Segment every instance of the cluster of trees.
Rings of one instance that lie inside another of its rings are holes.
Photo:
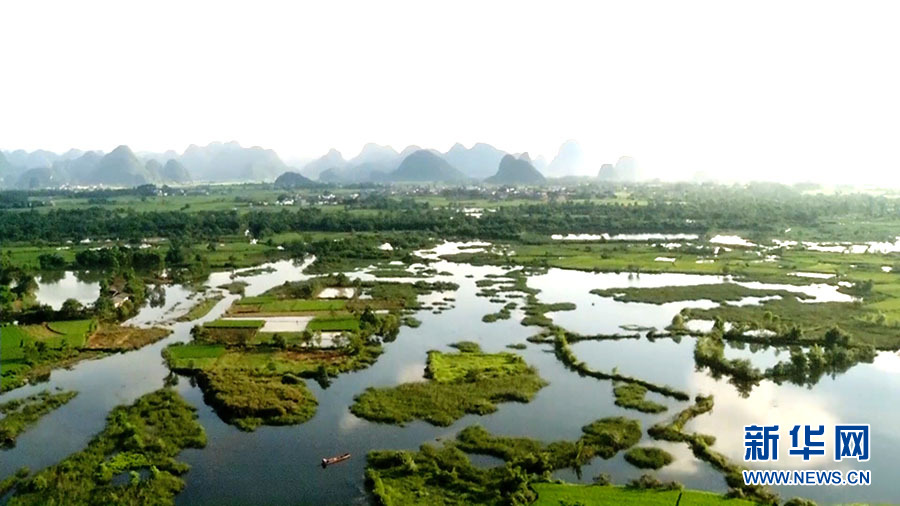
[[[729,341],[730,336],[740,337],[740,333],[725,332],[721,320],[717,318],[716,324],[712,332],[697,339],[694,352],[695,363],[700,368],[709,370],[715,378],[726,376],[745,398],[762,379],[769,379],[777,383],[788,382],[801,386],[813,386],[826,374],[834,376],[842,373],[859,363],[870,363],[875,359],[876,351],[872,345],[854,342],[850,335],[837,328],[830,328],[820,341],[808,340],[806,347],[795,344],[803,341],[802,329],[793,326],[788,334],[774,338],[761,338],[760,343],[776,343],[780,340],[790,344],[790,360],[779,362],[772,367],[763,371],[753,366],[749,359],[726,359],[724,352],[726,340],[736,346],[744,346],[742,341]]]
[[[80,270],[91,269],[98,269],[118,271],[123,268],[130,268],[141,271],[152,272],[160,272],[164,266],[163,257],[158,251],[137,249],[117,246],[103,248],[79,251],[76,255],[73,267]],[[52,253],[39,256],[41,267],[49,270],[65,266],[65,261],[57,254]]]
[[[25,301],[35,293],[38,287],[37,283],[33,275],[14,265],[8,254],[0,254],[0,318],[6,318],[5,321],[10,321],[10,315],[13,313],[17,306],[21,307]]]
[[[255,238],[264,238],[272,233],[314,231],[333,232],[368,231],[417,231],[445,236],[499,239],[517,238],[526,233],[546,235],[557,233],[677,232],[700,233],[715,229],[744,230],[761,234],[778,234],[787,227],[827,227],[837,217],[894,220],[900,217],[900,201],[868,195],[807,195],[782,186],[734,187],[683,185],[662,185],[632,188],[632,198],[644,201],[646,205],[603,204],[586,201],[566,201],[504,206],[479,218],[464,215],[453,209],[433,208],[424,203],[378,195],[366,197],[338,212],[325,212],[318,208],[283,209],[279,212],[255,211],[245,214],[229,211],[198,212],[113,210],[99,207],[41,212],[0,211],[0,236],[9,241],[70,240],[113,238],[130,239],[157,237],[196,239],[239,234],[249,229]],[[352,212],[357,206],[378,212]]]

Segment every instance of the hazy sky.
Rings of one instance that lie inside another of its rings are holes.
[[[554,2],[498,1],[230,2],[32,1],[3,2],[0,35],[0,147],[64,151],[71,147],[109,150],[123,142],[138,150],[184,149],[188,144],[233,140],[275,149],[285,158],[319,156],[332,146],[353,157],[365,142],[447,148],[455,142],[485,141],[506,150],[553,156],[561,142],[575,137],[596,161],[614,161],[621,154],[633,155],[648,173],[673,178],[698,172],[767,178],[900,182],[900,72],[898,63],[900,3],[860,1],[678,1]]]

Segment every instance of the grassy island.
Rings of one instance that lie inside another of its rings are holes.
[[[207,400],[224,420],[244,430],[253,430],[262,425],[302,424],[315,414],[318,403],[304,381],[313,378],[325,387],[337,375],[371,366],[383,351],[383,344],[394,340],[404,322],[403,311],[416,306],[418,294],[438,289],[452,289],[456,285],[421,281],[411,284],[384,282],[361,283],[336,275],[280,285],[258,296],[239,299],[229,310],[229,316],[194,328],[194,342],[170,346],[163,352],[169,367],[177,372],[196,376]],[[290,331],[266,330],[271,318],[299,327]],[[326,290],[346,298],[316,298]]]
[[[224,299],[224,295],[219,294],[204,298],[191,307],[186,313],[178,317],[176,321],[185,322],[196,320],[205,316],[222,300]]]
[[[184,448],[203,448],[206,444],[206,437],[203,427],[197,422],[195,409],[189,405],[173,390],[163,389],[140,397],[134,404],[115,408],[108,416],[106,428],[91,441],[85,449],[38,473],[29,478],[20,480],[9,505],[94,504],[138,505],[143,504],[174,504],[175,495],[186,486],[181,476],[188,471],[188,466],[175,459]]]
[[[510,353],[487,354],[482,352],[473,342],[459,346],[465,350],[458,353],[428,352],[426,372],[429,381],[403,384],[387,388],[370,388],[357,396],[350,410],[356,415],[369,420],[387,423],[402,424],[418,419],[440,426],[446,426],[466,414],[486,414],[496,411],[498,402],[528,402],[546,383],[520,356]]]
[[[719,283],[682,286],[644,287],[629,287],[602,289],[593,289],[590,293],[606,297],[613,297],[615,301],[626,302],[636,302],[656,304],[694,300],[709,300],[715,302],[735,302],[747,297],[793,297],[807,299],[812,297],[797,291],[790,291],[782,289],[762,289],[750,288],[734,283]]]
[[[673,461],[673,457],[666,451],[658,448],[650,447],[636,447],[627,451],[624,456],[625,460],[636,467],[643,469],[650,469],[657,470],[669,464]]]
[[[666,411],[667,407],[661,404],[645,399],[648,390],[645,386],[635,383],[615,383],[613,390],[615,398],[615,404],[622,407],[648,413],[658,413]]]

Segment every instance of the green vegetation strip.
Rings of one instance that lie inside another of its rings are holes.
[[[521,466],[529,472],[539,474],[569,467],[577,468],[588,463],[596,456],[609,460],[620,451],[630,448],[641,439],[641,426],[639,421],[622,417],[610,417],[597,420],[582,427],[582,436],[576,441],[559,441],[546,444],[529,438],[521,437],[494,436],[480,426],[471,426],[458,433],[456,446],[467,453],[491,455]]]
[[[837,328],[850,335],[854,343],[871,345],[881,349],[900,349],[900,328],[880,320],[879,312],[859,303],[841,302],[804,303],[793,297],[786,297],[781,299],[768,301],[758,305],[733,306],[729,305],[708,309],[689,309],[686,314],[690,318],[714,320],[718,318],[737,326],[741,330],[764,329],[774,332],[779,339],[748,339],[767,344],[810,344],[823,340],[829,330]],[[731,333],[736,336],[740,331]]]
[[[177,321],[183,322],[196,320],[205,316],[214,308],[217,303],[224,299],[224,296],[220,294],[202,300],[196,304],[185,314],[179,317]]]
[[[425,382],[407,383],[388,388],[370,388],[356,397],[351,409],[354,414],[368,420],[401,425],[419,418],[437,426],[447,426],[466,414],[486,414],[496,411],[498,402],[529,402],[546,383],[520,356],[509,353],[486,354],[468,347],[470,351],[450,354],[434,351],[428,353],[426,376],[431,379]]]
[[[280,300],[272,297],[264,296],[259,297],[247,297],[237,302],[236,305],[241,312],[251,309],[255,312],[262,313],[266,313],[332,311],[342,310],[347,306],[347,301],[342,299],[314,299],[310,300],[298,299],[288,299]]]
[[[0,449],[13,447],[18,436],[45,415],[66,404],[76,396],[77,392],[72,391],[52,394],[48,391],[43,392],[25,398],[13,400],[0,404],[0,415],[4,415],[0,420]]]
[[[203,448],[206,444],[206,437],[203,427],[197,422],[195,410],[174,391],[163,389],[140,397],[134,404],[115,408],[108,416],[106,428],[91,440],[85,449],[27,479],[21,480],[9,502],[10,506],[60,504],[108,504],[129,505],[152,504],[174,504],[174,496],[186,486],[180,476],[188,472],[188,466],[175,458],[184,448]],[[113,479],[123,475],[129,476],[128,482],[115,484]]]
[[[336,315],[334,316],[324,316],[317,317],[308,323],[306,329],[312,332],[321,331],[329,332],[340,331],[354,331],[359,330],[360,322],[354,315]]]
[[[691,399],[688,394],[665,385],[657,385],[647,381],[620,374],[616,372],[610,373],[606,373],[590,369],[584,362],[580,361],[571,349],[564,333],[558,330],[554,340],[554,347],[556,355],[566,366],[575,371],[581,375],[593,377],[598,379],[638,385],[646,389],[677,400],[684,401]]]
[[[704,396],[698,395],[695,399],[695,403],[677,414],[667,423],[659,423],[648,429],[648,434],[655,439],[673,442],[682,442],[687,443],[695,457],[708,463],[717,470],[723,473],[726,482],[731,489],[731,494],[738,497],[745,497],[764,504],[776,504],[778,497],[766,487],[745,484],[741,473],[742,468],[728,460],[724,455],[715,451],[711,447],[715,442],[715,437],[710,435],[684,432],[684,427],[690,420],[713,409],[714,401],[712,396]]]
[[[720,283],[718,284],[705,284],[685,286],[641,287],[632,287],[601,289],[593,289],[590,293],[606,297],[612,297],[619,302],[636,302],[656,304],[693,300],[708,300],[719,303],[740,300],[747,297],[769,297],[773,296],[809,299],[814,298],[801,292],[778,289],[760,289],[750,288],[734,283]]]

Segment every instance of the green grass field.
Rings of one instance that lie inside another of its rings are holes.
[[[359,320],[355,317],[346,315],[317,317],[307,324],[307,330],[314,331],[355,331],[359,329]]]
[[[65,321],[51,322],[45,325],[33,325],[17,326],[11,325],[0,327],[0,344],[2,355],[1,359],[5,365],[9,361],[23,358],[22,347],[31,342],[44,342],[48,347],[59,348],[64,341],[73,348],[83,347],[90,332],[96,328],[96,323],[92,320],[76,320],[72,321]]]
[[[241,312],[245,312],[250,311],[262,313],[277,313],[331,311],[338,311],[344,309],[347,304],[347,300],[336,299],[332,300],[328,299],[278,299],[274,297],[266,296],[258,297],[246,297],[237,302],[236,305]]]
[[[205,316],[225,297],[222,295],[215,295],[201,300],[189,309],[188,312],[177,318],[177,321],[183,322],[196,320]]]
[[[636,490],[618,486],[601,486],[547,483],[536,483],[531,486],[539,496],[534,506],[559,506],[563,504],[603,505],[626,506],[630,505],[641,506],[674,506],[681,494],[680,506],[703,506],[710,505],[753,506],[755,502],[739,499],[726,499],[722,495],[711,492],[690,490],[676,491]]]
[[[428,353],[428,371],[433,379],[438,382],[453,382],[462,380],[471,373],[476,373],[482,377],[500,377],[521,374],[528,370],[528,365],[517,354],[507,353],[488,354],[479,352],[469,352],[449,354],[433,351]]]
[[[169,362],[171,368],[176,369],[202,369],[212,365],[219,357],[225,353],[225,346],[216,344],[200,344],[193,343],[189,344],[166,347],[164,354]]]
[[[88,338],[97,328],[97,323],[93,320],[74,320],[22,326],[8,325],[0,327],[0,361],[2,361],[2,380],[0,380],[0,392],[22,385],[32,369],[41,366],[45,366],[68,359],[77,354],[79,349],[85,346]],[[43,354],[36,356],[32,353],[30,357],[26,357],[26,349],[40,342],[48,348]]]

